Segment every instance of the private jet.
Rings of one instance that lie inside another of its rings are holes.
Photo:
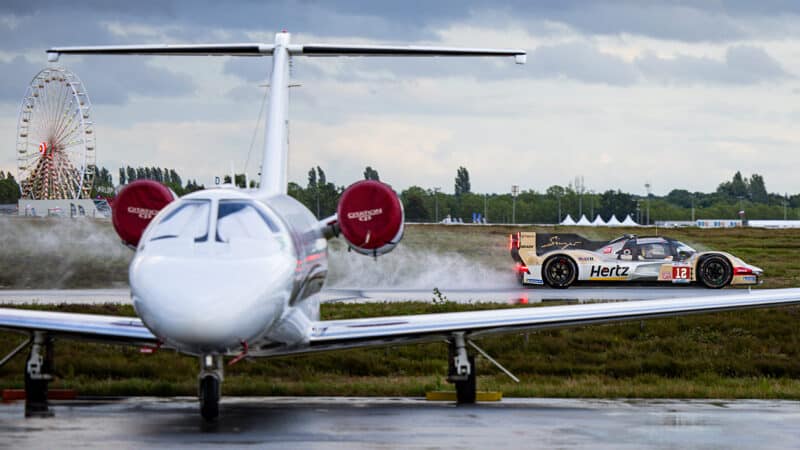
[[[320,320],[318,295],[327,275],[327,240],[340,237],[356,252],[374,258],[387,254],[399,244],[404,230],[403,206],[390,185],[364,179],[344,190],[335,215],[320,220],[287,193],[289,67],[291,58],[349,56],[414,57],[509,57],[522,65],[527,57],[524,50],[368,45],[294,44],[288,32],[279,32],[271,44],[156,45],[60,47],[48,50],[49,61],[56,62],[61,55],[192,55],[271,56],[270,91],[260,183],[256,190],[239,190],[232,186],[202,190],[177,199],[164,185],[144,180],[127,184],[114,203],[113,224],[122,242],[136,250],[129,269],[130,292],[137,318],[0,308],[0,328],[28,334],[29,339],[0,361],[0,365],[25,349],[30,349],[25,368],[26,416],[51,415],[47,399],[48,382],[52,379],[55,340],[71,339],[169,349],[199,358],[198,392],[200,412],[205,421],[215,421],[219,415],[225,357],[232,364],[244,358],[285,356],[346,349],[441,342],[449,346],[448,381],[455,384],[458,403],[474,403],[476,395],[475,352],[483,353],[474,341],[484,336],[727,310],[800,304],[800,289],[758,290],[734,295],[420,315],[343,320]]]

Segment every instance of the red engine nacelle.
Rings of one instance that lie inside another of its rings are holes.
[[[159,211],[175,199],[175,195],[169,188],[158,182],[150,180],[136,180],[126,185],[119,193],[112,204],[112,223],[121,240],[128,246],[136,247],[146,227]]]
[[[381,182],[372,180],[364,180],[355,183],[346,189],[342,195],[337,208],[338,223],[341,233],[352,249],[363,254],[377,256],[387,253],[394,249],[401,239],[403,234],[404,215],[402,204],[397,195],[390,186]]]

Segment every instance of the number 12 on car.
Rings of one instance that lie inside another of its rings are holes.
[[[672,266],[672,281],[676,283],[687,283],[691,281],[691,266]]]

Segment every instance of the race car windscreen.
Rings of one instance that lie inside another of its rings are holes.
[[[684,243],[678,241],[676,244],[676,251],[678,255],[687,258],[696,253],[696,250]]]

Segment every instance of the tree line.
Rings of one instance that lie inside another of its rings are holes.
[[[664,196],[631,194],[620,190],[607,190],[603,192],[588,192],[572,183],[550,186],[543,192],[523,188],[515,198],[510,194],[484,194],[472,192],[468,168],[459,167],[455,175],[452,195],[436,189],[412,186],[399,193],[404,206],[406,220],[410,222],[429,222],[442,221],[445,217],[460,218],[467,222],[471,221],[473,213],[480,213],[491,223],[538,223],[557,223],[569,215],[577,221],[582,214],[593,220],[597,214],[607,221],[613,215],[622,221],[628,214],[639,223],[646,223],[649,209],[649,222],[664,221],[686,221],[700,219],[737,219],[742,209],[748,219],[800,219],[800,193],[791,196],[768,193],[763,176],[754,174],[748,179],[738,172],[728,181],[723,181],[714,192],[706,193],[675,189]],[[339,197],[346,187],[330,182],[321,166],[309,170],[306,186],[290,182],[289,194],[300,201],[320,218],[327,217],[335,212]],[[364,179],[380,179],[376,169],[368,166],[364,172]]]
[[[628,215],[640,223],[646,223],[649,214],[650,223],[667,220],[722,219],[739,219],[739,212],[743,210],[747,219],[800,219],[800,194],[784,195],[768,192],[763,175],[753,174],[748,178],[737,171],[731,179],[721,182],[712,193],[693,192],[683,189],[674,189],[664,196],[630,194],[617,189],[600,192],[586,191],[572,183],[550,186],[543,192],[522,188],[515,198],[509,193],[480,194],[472,192],[469,171],[464,167],[458,167],[453,183],[453,193],[444,193],[437,189],[412,186],[398,193],[404,205],[406,220],[410,222],[429,222],[440,221],[448,216],[470,222],[474,213],[479,213],[492,223],[558,223],[569,214],[576,220],[583,214],[591,220],[598,214],[606,221],[614,214],[620,221]],[[305,185],[289,182],[288,194],[302,203],[320,219],[335,213],[339,198],[346,187],[332,182],[322,168],[318,166],[309,169]],[[150,179],[164,183],[180,196],[205,187],[190,179],[185,183],[175,169],[127,166],[119,169],[119,185],[139,179]],[[12,174],[0,172],[0,203],[16,203],[19,197],[19,187]],[[114,183],[111,174],[105,167],[96,168],[93,195],[113,196]],[[381,180],[377,169],[367,166],[363,173],[364,179]],[[245,180],[244,174],[235,174],[236,185],[244,188]],[[250,180],[249,187],[257,187],[256,180]],[[230,176],[226,174],[224,182],[230,183]]]
[[[136,180],[144,179],[157,181],[167,186],[180,196],[199,190],[205,189],[205,186],[198,184],[196,180],[189,179],[184,185],[181,177],[175,169],[162,168],[158,167],[135,167],[128,166],[119,168],[119,176],[118,174],[119,185],[123,185]]]
[[[20,187],[12,174],[0,171],[0,204],[16,204],[20,196]]]

